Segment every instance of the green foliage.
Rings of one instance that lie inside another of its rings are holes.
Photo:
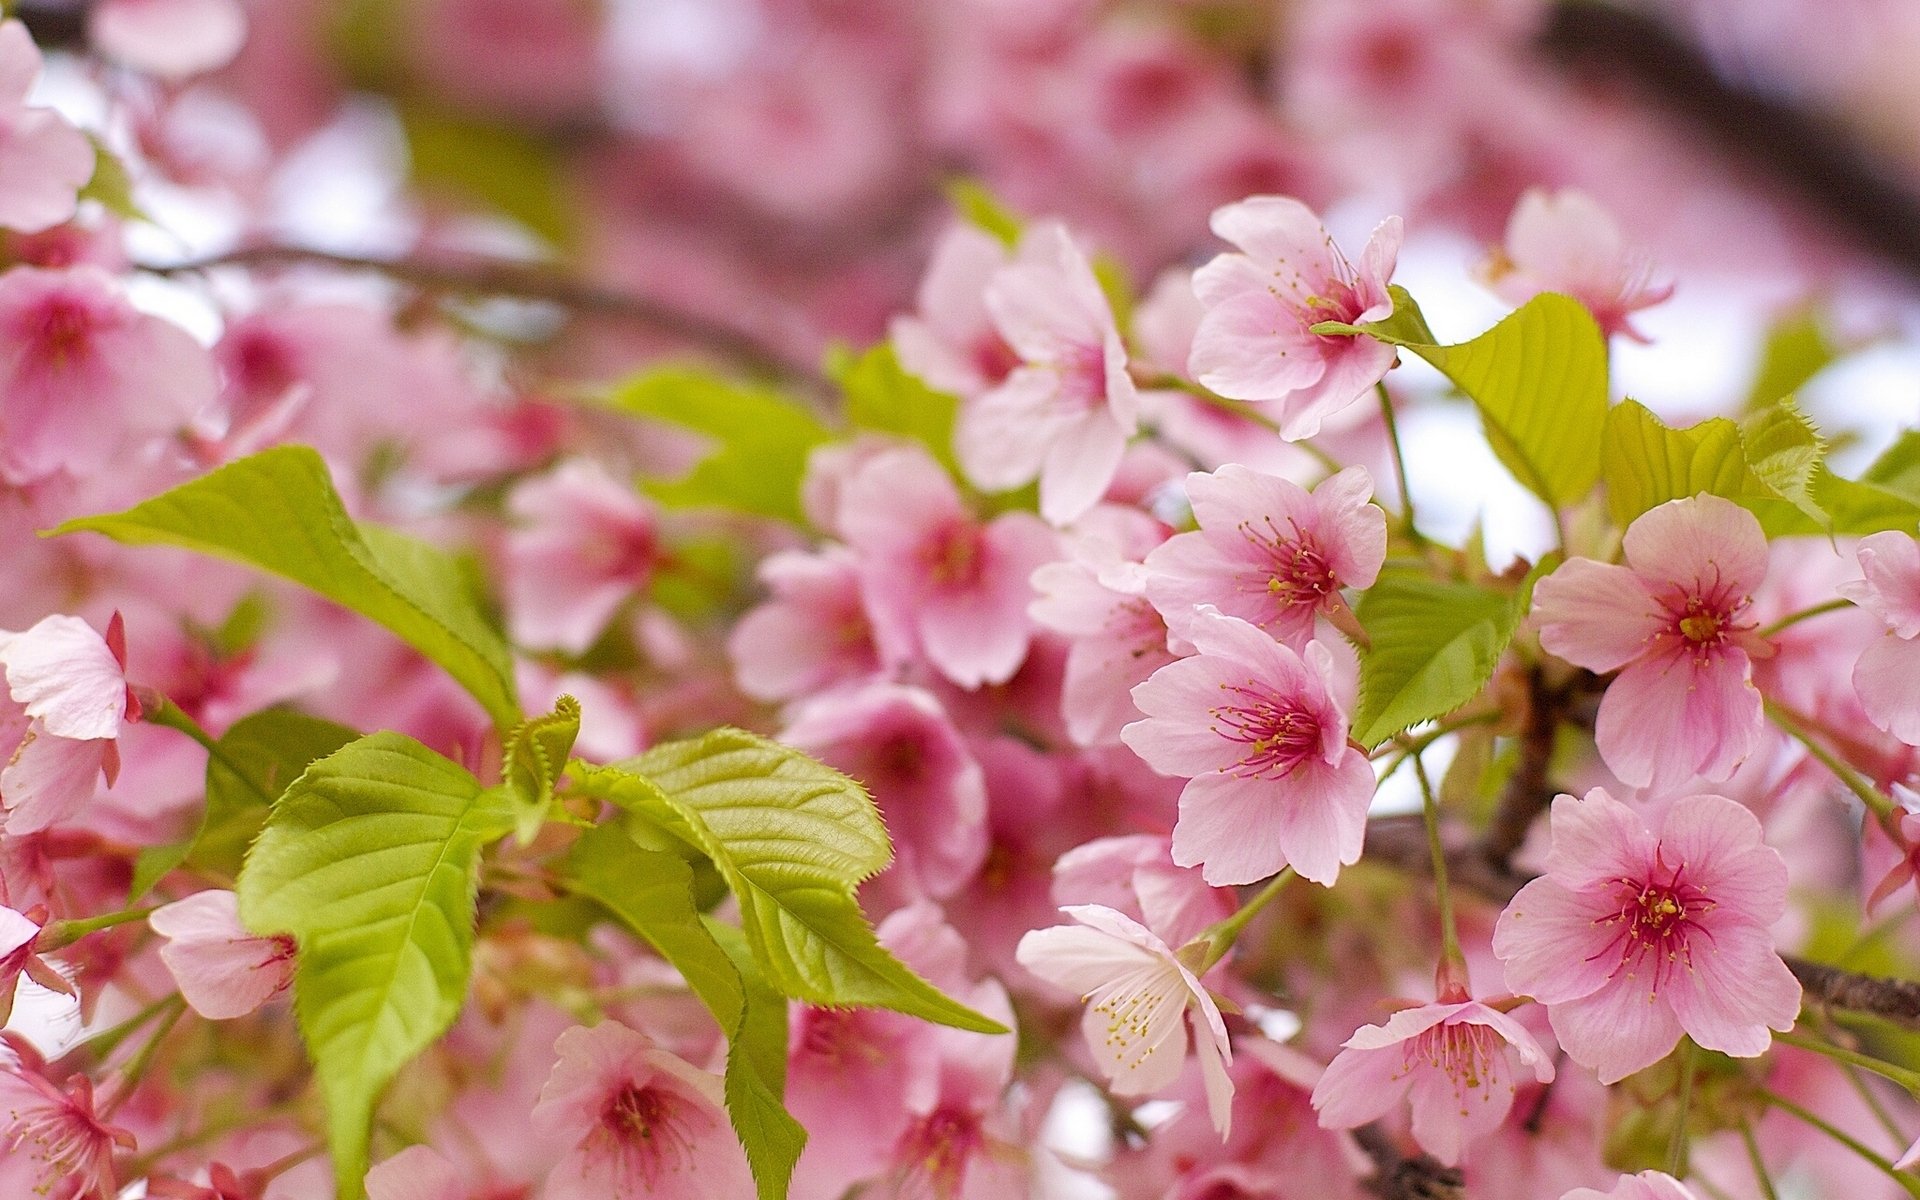
[[[958,405],[957,398],[931,389],[900,366],[891,343],[883,342],[856,356],[848,356],[834,367],[832,374],[844,393],[847,420],[856,429],[874,430],[920,441],[954,476],[960,474],[951,446]]]
[[[1605,338],[1586,309],[1572,298],[1552,293],[1538,295],[1478,338],[1452,346],[1437,345],[1411,295],[1394,286],[1395,312],[1387,320],[1359,327],[1330,321],[1311,327],[1321,334],[1362,333],[1404,348],[1434,365],[1477,405],[1494,452],[1525,486],[1555,508],[1573,503],[1589,493],[1600,477],[1600,439],[1609,401]]]
[[[980,182],[970,178],[960,177],[950,180],[946,185],[947,196],[960,217],[997,238],[1009,247],[1015,246],[1023,232],[1024,220]]]
[[[680,426],[713,439],[715,448],[680,480],[650,482],[645,490],[663,503],[673,506],[715,506],[805,524],[798,493],[810,451],[833,438],[831,431],[801,403],[779,392],[742,386],[695,368],[666,368],[647,372],[615,387],[607,401],[619,411]]]
[[[1409,573],[1388,573],[1363,594],[1356,613],[1372,644],[1361,657],[1360,696],[1353,729],[1354,739],[1369,748],[1422,721],[1444,715],[1475,697],[1488,682],[1526,606],[1528,587],[1516,595]]]
[[[396,1071],[448,1029],[464,1001],[469,976],[480,851],[511,826],[511,816],[498,791],[484,791],[466,770],[403,735],[383,731],[361,739],[312,764],[280,797],[239,878],[241,917],[256,933],[293,935],[300,946],[294,986],[299,1023],[327,1102],[330,1146],[341,1200],[359,1198],[367,1166],[371,1120],[378,1097]]]
[[[238,876],[245,852],[265,824],[271,803],[315,760],[325,757],[361,736],[355,730],[295,710],[275,708],[255,713],[233,724],[210,751],[206,768],[205,803],[195,829],[186,839],[145,849],[138,857],[128,899],[136,901],[158,881],[181,863],[229,878]]]
[[[381,624],[440,666],[478,699],[497,725],[508,729],[520,720],[507,644],[483,615],[457,562],[434,547],[378,526],[357,524],[348,517],[320,456],[307,446],[282,446],[239,460],[124,511],[69,520],[52,532],[95,531],[127,544],[172,544],[238,561],[286,577]]]
[[[1893,443],[1862,473],[1861,482],[1905,496],[1920,500],[1920,430],[1908,430],[1902,432]]]
[[[554,800],[554,786],[564,769],[580,727],[581,710],[578,701],[570,695],[559,696],[551,713],[522,722],[506,739],[502,772],[507,799],[515,813],[516,838],[522,846],[530,843],[544,822]]]
[[[1823,523],[1827,516],[1811,493],[1812,480],[1825,459],[1826,441],[1789,398],[1756,411],[1740,423],[1741,445],[1753,475],[1769,492],[1788,503],[1812,520]]]
[[[87,137],[94,151],[94,169],[88,181],[78,193],[78,199],[96,201],[110,213],[125,220],[134,221],[146,220],[147,216],[134,199],[132,178],[123,161],[97,136],[89,132]]]
[[[565,185],[564,165],[551,139],[543,140],[502,124],[483,122],[403,100],[399,113],[407,139],[413,178],[426,190],[490,208],[516,221],[553,245],[566,247],[577,239],[578,217]]]
[[[1602,443],[1602,460],[1611,515],[1622,527],[1656,505],[1704,492],[1736,500],[1765,496],[1769,492],[1747,463],[1739,425],[1721,416],[1681,429],[1673,429],[1639,403],[1627,399],[1608,413]]]
[[[1810,306],[1791,312],[1770,331],[1747,403],[1747,411],[1758,411],[1794,394],[1810,379],[1842,355],[1842,350],[1828,335],[1816,309]]]
[[[599,903],[650,944],[679,971],[725,1032],[729,1045],[724,1087],[730,1116],[755,1174],[760,1200],[782,1200],[807,1134],[783,1105],[788,1032],[785,1002],[755,966],[738,931],[702,917],[696,905],[691,867],[675,854],[641,848],[616,822],[593,827],[577,841],[561,869],[568,888]],[[730,954],[721,939],[730,937],[738,953]]]
[[[1003,1032],[1002,1026],[941,994],[880,946],[853,893],[859,884],[888,864],[892,850],[874,804],[858,783],[798,752],[741,730],[721,729],[697,739],[663,744],[637,758],[607,768],[574,763],[569,769],[580,791],[630,809],[710,858],[737,898],[747,941],[772,984],[787,996],[816,1004],[880,1006],[955,1027],[985,1032]]]

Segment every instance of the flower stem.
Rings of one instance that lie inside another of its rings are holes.
[[[1419,753],[1413,752],[1412,763],[1422,794],[1425,825],[1431,858],[1441,927],[1442,945],[1441,976],[1457,980],[1464,988],[1467,978],[1467,967],[1460,947],[1451,895],[1445,852],[1440,835],[1437,797]]]
[[[1677,1179],[1684,1176],[1688,1145],[1688,1126],[1695,1080],[1695,1044],[1690,1037],[1682,1037],[1679,1063],[1681,1073],[1679,1102],[1670,1136],[1667,1158],[1666,1173]]]
[[[1893,814],[1895,806],[1891,800],[1875,788],[1854,769],[1820,744],[1790,711],[1770,699],[1765,702],[1765,712],[1776,726],[1799,742],[1877,817],[1884,820]]]
[[[103,1119],[111,1117],[137,1090],[159,1047],[178,1022],[186,1008],[184,999],[177,993],[163,999],[161,1020],[120,1076],[115,1094],[105,1105],[101,1113]]]
[[[1288,867],[1275,876],[1262,890],[1240,907],[1235,913],[1212,926],[1195,938],[1193,943],[1205,945],[1206,949],[1194,974],[1199,977],[1221,960],[1232,947],[1245,926],[1274,898],[1278,895],[1295,876],[1294,868]]]
[[[1889,1079],[1920,1098],[1920,1073],[1831,1043],[1793,1033],[1775,1033],[1774,1038],[1779,1042],[1825,1056],[1835,1061],[1854,1065]]]
[[[1767,1089],[1761,1088],[1757,1093],[1767,1104],[1793,1116],[1842,1145],[1873,1165],[1897,1183],[1916,1200],[1920,1200],[1920,1183],[1909,1173],[1894,1169],[1891,1160],[1877,1153],[1838,1127],[1794,1102]]]
[[[49,953],[68,947],[87,935],[100,930],[144,919],[154,911],[152,907],[125,910],[84,919],[50,921],[35,941],[35,952]]]
[[[1786,629],[1806,619],[1829,612],[1854,607],[1853,601],[1843,598],[1836,598],[1786,615],[1758,630],[1758,636],[1762,638],[1771,638]]]
[[[1743,1118],[1739,1127],[1755,1177],[1765,1200],[1779,1200],[1778,1192],[1774,1185],[1749,1122]]]
[[[1397,430],[1397,424],[1390,397],[1384,381],[1374,384],[1381,408],[1384,424],[1388,434],[1397,483],[1401,499],[1403,528],[1407,537],[1415,546],[1425,546],[1428,540],[1417,530],[1413,498],[1411,494],[1401,442]]]
[[[263,793],[251,774],[227,755],[220,743],[193,718],[172,701],[160,695],[156,702],[148,703],[144,719],[149,723],[165,726],[184,734],[202,746],[213,760],[217,761],[266,804],[271,804],[276,797]]]

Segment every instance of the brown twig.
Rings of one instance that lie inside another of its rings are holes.
[[[812,364],[800,362],[742,330],[646,297],[606,287],[544,265],[475,256],[449,256],[437,258],[384,258],[343,254],[309,247],[267,244],[239,248],[208,257],[174,263],[141,263],[137,269],[163,276],[197,273],[225,266],[263,268],[309,265],[370,272],[426,290],[480,296],[506,296],[549,302],[581,314],[633,324],[691,342],[756,375],[815,384],[819,377]]]
[[[1464,1176],[1458,1169],[1447,1167],[1425,1154],[1405,1156],[1391,1137],[1377,1124],[1367,1124],[1352,1130],[1355,1141],[1375,1164],[1377,1171],[1367,1187],[1383,1200],[1465,1200]]]
[[[1519,759],[1480,843],[1479,850],[1490,866],[1504,870],[1524,842],[1530,827],[1551,801],[1554,791],[1547,777],[1556,735],[1568,704],[1568,689],[1548,687],[1539,663],[1526,672],[1528,707],[1519,745]]]

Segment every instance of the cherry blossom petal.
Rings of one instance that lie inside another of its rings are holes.
[[[1640,575],[1625,567],[1574,557],[1537,583],[1532,604],[1542,647],[1569,662],[1596,672],[1614,672],[1645,653],[1650,642],[1664,627],[1663,617],[1654,595]]]

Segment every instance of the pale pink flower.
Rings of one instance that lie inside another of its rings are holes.
[[[1081,516],[1099,500],[1113,480],[1128,440],[1137,429],[1137,392],[1127,369],[1127,354],[1109,304],[1086,258],[1062,225],[1045,222],[1024,233],[1013,262],[995,273],[985,295],[996,327],[1023,362],[997,387],[962,406],[954,434],[954,448],[971,482],[990,491],[1008,490],[1039,479],[1040,512],[1051,523],[1062,526]]]
[[[1159,773],[1189,778],[1181,795],[1173,842],[1173,860],[1181,866],[1202,865],[1207,883],[1220,885],[1256,882],[1291,865],[1302,877],[1331,886],[1343,866],[1359,860],[1375,778],[1365,756],[1348,742],[1348,720],[1332,694],[1333,657],[1321,642],[1309,642],[1301,655],[1241,620],[1202,608],[1187,632],[1199,654],[1164,667],[1132,694],[1147,719],[1125,727],[1122,740]]]
[[[216,378],[210,353],[179,326],[131,307],[110,275],[84,265],[59,272],[21,267],[0,275],[0,479],[17,484],[34,482],[61,470],[84,476],[107,468],[132,445],[179,430],[215,396]]]
[[[1338,250],[1314,213],[1297,199],[1258,195],[1217,209],[1210,220],[1213,232],[1242,251],[1218,255],[1194,274],[1194,288],[1206,311],[1195,334],[1189,366],[1194,378],[1216,393],[1234,399],[1277,402],[1280,435],[1291,442],[1315,435],[1327,417],[1351,404],[1382,379],[1395,360],[1396,348],[1364,335],[1321,336],[1310,332],[1311,326],[1328,321],[1356,324],[1383,320],[1393,312],[1388,286],[1403,235],[1400,218],[1390,217],[1373,232],[1357,269]]]
[[[1484,1004],[1463,998],[1399,1010],[1383,1025],[1363,1026],[1347,1040],[1314,1089],[1312,1100],[1324,1128],[1353,1128],[1383,1116],[1405,1100],[1411,1103],[1413,1137],[1425,1151],[1449,1166],[1459,1164],[1468,1144],[1500,1127],[1511,1108],[1522,1069],[1531,1068],[1538,1083],[1554,1079],[1552,1062],[1530,1033],[1514,1019]]]
[[[1870,916],[1891,896],[1920,877],[1920,794],[1902,784],[1896,783],[1889,789],[1896,807],[1885,822],[1867,819],[1863,828],[1863,864],[1870,873],[1878,863],[1886,863],[1883,873],[1867,898],[1866,909]]]
[[[1116,1095],[1151,1095],[1174,1084],[1187,1057],[1189,1012],[1193,1023],[1193,1043],[1200,1062],[1213,1124],[1224,1139],[1229,1132],[1233,1086],[1226,1069],[1232,1058],[1228,1034],[1216,1001],[1189,968],[1159,936],[1123,914],[1101,905],[1076,905],[1060,910],[1079,924],[1031,931],[1019,941],[1017,960],[1037,976],[1081,995],[1088,1006],[1081,1028],[1091,1054]]]
[[[866,785],[883,815],[900,858],[895,868],[935,898],[951,896],[971,879],[984,862],[988,846],[984,774],[936,697],[921,689],[888,684],[877,684],[825,698],[802,708],[779,736],[781,741],[812,754]]]
[[[1177,631],[1200,605],[1211,604],[1223,613],[1252,623],[1298,651],[1313,638],[1317,616],[1337,617],[1350,629],[1357,626],[1341,595],[1341,588],[1366,588],[1375,583],[1387,549],[1385,512],[1370,502],[1374,483],[1364,467],[1349,467],[1322,481],[1312,492],[1284,479],[1230,463],[1209,474],[1196,472],[1187,477],[1187,492],[1199,530],[1176,535],[1146,557],[1147,596]]]
[[[1231,915],[1236,907],[1232,890],[1208,886],[1197,869],[1173,864],[1169,839],[1164,835],[1141,834],[1098,838],[1064,853],[1054,866],[1051,892],[1056,905],[1095,904],[1111,908],[1144,926],[1171,946],[1185,945],[1209,927]]]
[[[575,1027],[562,1033],[554,1046],[559,1058],[530,1117],[533,1134],[567,1149],[549,1176],[545,1193],[549,1200],[692,1200],[753,1195],[754,1187],[745,1157],[727,1121],[721,1080],[656,1047],[650,1038],[616,1022],[606,1021],[591,1027]]]
[[[246,39],[246,18],[237,0],[103,0],[88,11],[88,37],[104,56],[132,69],[171,79],[182,79],[222,67],[236,56]]]
[[[42,58],[25,26],[17,20],[0,21],[0,227],[31,233],[42,231],[70,220],[76,213],[78,191],[88,182],[94,167],[94,152],[86,137],[54,110],[26,107],[27,96],[41,70]]]
[[[838,513],[842,532],[859,559],[862,594],[884,661],[893,666],[921,656],[952,683],[967,689],[1008,680],[1024,661],[1032,634],[1026,611],[1033,594],[1029,579],[1036,567],[1056,556],[1054,534],[1030,514],[1013,511],[983,523],[968,510],[956,488],[928,454],[914,447],[901,447],[872,456],[843,485]]]
[[[1501,298],[1517,306],[1545,291],[1570,295],[1588,308],[1603,331],[1646,343],[1648,339],[1630,325],[1630,314],[1668,299],[1674,285],[1652,283],[1652,264],[1644,251],[1628,243],[1613,217],[1588,194],[1571,188],[1552,193],[1532,187],[1522,195],[1507,223],[1504,243],[1482,269],[1483,277]]]
[[[1623,782],[1636,787],[1670,788],[1697,775],[1725,781],[1756,745],[1764,722],[1761,696],[1751,681],[1753,657],[1772,652],[1749,617],[1751,595],[1766,575],[1767,543],[1757,519],[1729,500],[1706,494],[1663,504],[1637,517],[1624,535],[1625,566],[1574,557],[1539,582],[1532,599],[1542,647],[1564,660],[1596,672],[1621,672],[1608,688],[1599,709],[1595,740],[1608,769]]]
[[[1920,745],[1920,689],[1913,685],[1920,676],[1920,541],[1906,534],[1888,530],[1862,539],[1856,551],[1865,578],[1840,585],[1840,594],[1872,612],[1888,626],[1887,635],[1873,642],[1857,661],[1851,678],[1864,710],[1876,726],[1910,745]]]
[[[154,931],[169,940],[158,952],[191,1009],[207,1019],[232,1019],[251,1013],[286,989],[293,979],[295,944],[290,935],[258,936],[241,925],[235,892],[211,888],[155,909],[147,920]]]
[[[421,1144],[407,1147],[372,1168],[365,1177],[366,1200],[529,1200],[534,1193],[531,1188],[482,1176],[477,1180],[472,1169],[463,1171],[432,1147]]]
[[[1755,1057],[1771,1046],[1770,1031],[1793,1028],[1802,990],[1776,952],[1769,926],[1785,912],[1787,869],[1779,854],[1763,843],[1759,821],[1744,806],[1710,793],[1675,800],[1656,831],[1603,789],[1595,788],[1583,800],[1561,794],[1552,804],[1546,874],[1524,886],[1500,917],[1492,943],[1511,989],[1544,1003],[1558,1040],[1569,1055],[1609,1084],[1657,1061],[1672,1049],[1683,1032],[1700,1045],[1736,1057]]]
[[[74,1075],[64,1092],[44,1076],[37,1063],[10,1063],[0,1056],[0,1159],[10,1164],[23,1163],[35,1196],[53,1200],[111,1200],[117,1193],[113,1157],[116,1148],[133,1149],[136,1141],[130,1132],[108,1124],[96,1114],[91,1081],[83,1075]]]
[[[870,622],[862,602],[857,558],[844,546],[828,544],[815,553],[784,551],[762,559],[756,574],[773,596],[738,619],[727,642],[736,682],[749,696],[768,701],[784,701],[822,693],[837,687],[874,678],[881,673]]]
[[[1169,645],[1167,624],[1145,596],[1147,577],[1136,556],[1146,554],[1164,535],[1164,525],[1136,510],[1102,507],[1087,515],[1070,540],[1071,559],[1042,565],[1032,575],[1032,585],[1039,595],[1028,608],[1035,623],[1073,639],[1067,658],[1059,705],[1071,739],[1079,746],[1117,742],[1122,727],[1139,716],[1129,696],[1132,688],[1175,659]]]
[[[1634,1175],[1622,1175],[1615,1187],[1605,1193],[1593,1188],[1578,1188],[1564,1194],[1559,1200],[1696,1200],[1695,1193],[1682,1182],[1663,1172],[1647,1170]]]
[[[35,946],[47,917],[46,907],[37,904],[25,914],[0,904],[0,1027],[4,1027],[10,1018],[20,977],[24,975],[42,987],[70,996],[75,995],[73,986],[63,975],[36,953]]]
[[[23,633],[0,632],[0,669],[5,669],[6,695],[0,698],[0,748],[10,748],[10,757],[0,772],[0,825],[10,837],[31,833],[72,817],[95,794],[96,780],[103,776],[111,785],[119,769],[118,737],[123,723],[140,715],[124,677],[125,646],[121,620],[116,612],[104,637],[80,618],[59,614],[48,616]]]
[[[933,389],[969,400],[997,386],[1021,363],[1021,357],[995,327],[987,308],[986,292],[995,272],[1009,263],[1010,253],[1000,240],[968,222],[950,226],[936,246],[917,293],[917,314],[894,317],[889,330],[899,363]]]
[[[506,504],[517,525],[507,536],[504,557],[505,589],[510,628],[516,641],[531,647],[555,647],[576,655],[588,649],[621,606],[646,588],[661,558],[655,506],[592,460],[572,459],[550,473],[518,484]]]

